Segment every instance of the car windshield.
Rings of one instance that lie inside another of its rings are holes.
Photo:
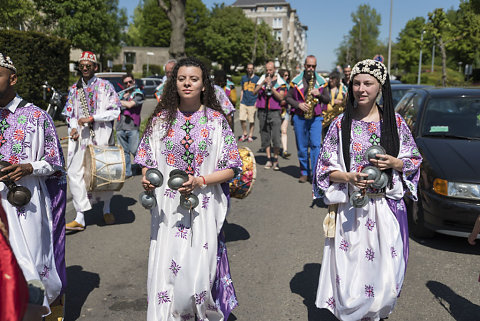
[[[395,107],[397,104],[402,98],[409,89],[392,89],[392,94],[393,106]]]
[[[467,138],[480,139],[480,97],[476,98],[468,97],[460,97],[458,98],[435,98],[430,100],[426,106],[421,133],[422,136],[436,136],[456,138]]]

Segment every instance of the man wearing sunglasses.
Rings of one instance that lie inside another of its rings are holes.
[[[98,69],[96,54],[85,50],[80,57],[78,66],[81,73],[80,79],[71,87],[63,113],[66,117],[69,128],[69,134],[71,138],[68,143],[67,170],[73,202],[77,214],[75,220],[65,225],[67,230],[84,230],[85,226],[84,212],[92,208],[91,200],[104,201],[103,216],[106,224],[113,224],[115,219],[110,210],[110,202],[113,191],[93,192],[90,200],[87,194],[86,185],[84,179],[84,173],[85,169],[83,164],[85,153],[88,145],[105,146],[111,145],[114,120],[119,117],[121,104],[118,96],[112,84],[106,80],[95,77],[95,73]]]
[[[316,73],[317,60],[312,54],[306,57],[304,65],[305,70],[293,79],[286,98],[287,103],[291,105],[293,117],[294,132],[295,132],[300,170],[299,183],[305,183],[311,176],[314,171],[320,150],[322,138],[322,120],[323,122],[322,110],[329,101],[328,95],[324,89],[326,85],[325,79]],[[309,119],[304,117],[305,113],[311,108],[305,102],[309,92],[313,96],[318,99],[318,104],[313,107],[313,117]],[[310,80],[314,88],[309,88]]]
[[[128,73],[122,77],[123,86],[126,90],[120,98],[121,100],[121,113],[117,121],[116,128],[116,134],[117,140],[124,149],[126,169],[126,178],[129,178],[133,175],[130,156],[131,153],[135,156],[139,141],[140,114],[144,100],[144,95],[140,89],[135,87],[135,80],[133,74]]]

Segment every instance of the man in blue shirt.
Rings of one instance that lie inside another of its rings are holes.
[[[241,84],[242,90],[240,96],[240,100],[239,117],[243,133],[239,140],[241,142],[245,141],[252,142],[253,140],[252,136],[253,136],[255,117],[256,109],[255,104],[258,96],[253,94],[256,84],[260,78],[254,74],[254,65],[250,63],[247,66],[247,75],[244,75],[241,80]],[[250,127],[247,135],[247,119],[250,125]]]

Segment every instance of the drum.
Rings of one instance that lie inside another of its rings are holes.
[[[247,147],[240,147],[239,150],[239,154],[241,158],[243,163],[242,172],[231,180],[229,183],[230,195],[232,197],[242,199],[248,196],[254,184],[256,177],[256,164],[254,155],[252,151]]]
[[[84,178],[86,186],[88,192],[103,191],[119,191],[123,186],[125,179],[125,175],[126,171],[124,150],[120,145],[110,146],[100,146],[88,145],[84,160]]]

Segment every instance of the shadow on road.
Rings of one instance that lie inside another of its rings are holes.
[[[256,155],[260,152],[256,151],[258,152],[255,155],[255,160],[258,166],[259,165],[265,165],[268,159],[267,158],[265,155]]]
[[[129,197],[125,197],[121,195],[114,195],[111,200],[111,210],[115,217],[115,224],[127,224],[135,222],[135,215],[128,207],[137,203],[136,199]],[[105,226],[106,224],[103,218],[103,202],[100,202],[93,205],[92,209],[86,212],[85,218],[87,226],[96,225],[101,226]]]
[[[250,238],[250,234],[249,233],[246,229],[239,225],[225,221],[223,227],[223,228],[225,235],[225,241],[228,242],[243,240],[246,240]]]
[[[455,320],[460,321],[478,321],[480,314],[480,306],[474,304],[468,300],[461,296],[457,294],[451,289],[448,286],[436,281],[428,281],[426,284],[427,288],[432,292],[439,303]],[[476,276],[472,276],[472,283],[476,281]]]
[[[65,315],[65,321],[72,321],[78,319],[81,314],[81,310],[88,296],[94,289],[99,287],[100,283],[100,279],[99,274],[86,271],[85,272],[81,266],[75,265],[66,268],[67,274],[67,280],[68,280],[66,292]]]
[[[435,234],[434,238],[428,239],[424,239],[416,237],[410,233],[410,240],[414,241],[424,246],[439,250],[457,253],[480,255],[480,242],[477,242],[477,245],[473,246],[469,245],[466,239],[468,238],[451,236],[437,233]]]
[[[280,166],[280,171],[294,178],[298,179],[300,176],[300,171],[299,166],[289,165],[284,167],[283,166]],[[279,164],[281,165],[281,163]]]
[[[303,271],[295,274],[295,275],[290,282],[290,287],[292,292],[300,295],[304,298],[303,302],[307,308],[308,314],[308,321],[339,321],[328,309],[318,309],[315,304],[316,295],[321,264],[315,263],[309,263],[304,265]]]

